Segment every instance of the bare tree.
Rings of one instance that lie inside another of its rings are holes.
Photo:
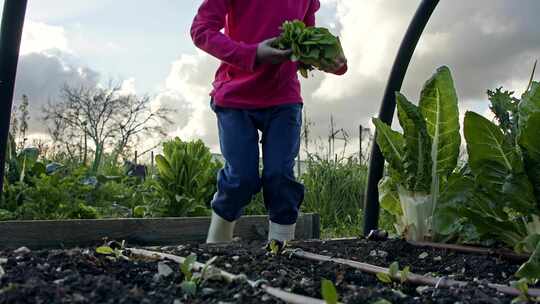
[[[142,136],[158,135],[162,136],[166,136],[166,126],[173,123],[169,116],[173,110],[165,108],[160,108],[153,111],[150,108],[150,97],[146,96],[141,97],[134,95],[120,97],[119,102],[122,106],[122,111],[115,116],[116,141],[116,145],[114,153],[115,159],[119,156],[127,158],[130,148],[140,142]]]
[[[111,148],[115,162],[119,155],[124,155],[125,150],[131,145],[137,144],[142,135],[164,134],[166,125],[172,123],[168,116],[171,111],[166,109],[150,110],[150,97],[138,97],[134,95],[127,96],[120,94],[120,86],[110,86],[106,89],[94,87],[82,87],[76,88],[65,85],[61,92],[61,101],[54,103],[49,102],[49,106],[44,108],[44,119],[50,126],[49,131],[53,139],[63,143],[71,156],[75,156],[77,151],[71,151],[73,146],[78,147],[80,152],[79,157],[85,160],[88,151],[87,140],[93,145],[94,153],[93,170],[97,171],[106,148]]]

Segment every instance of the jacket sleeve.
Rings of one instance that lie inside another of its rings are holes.
[[[249,44],[235,41],[221,32],[225,25],[227,15],[230,8],[230,0],[204,0],[197,13],[192,24],[190,34],[195,45],[199,48],[224,62],[246,71],[253,71],[255,64],[258,44]]]
[[[310,7],[309,7],[305,17],[304,22],[307,26],[315,26],[316,22],[316,18],[315,16],[316,12],[320,9],[320,1],[318,0],[311,0],[311,2]]]

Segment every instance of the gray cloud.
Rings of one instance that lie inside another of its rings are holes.
[[[519,1],[489,0],[459,1],[442,1],[429,24],[412,61],[402,91],[412,99],[416,101],[422,85],[439,65],[448,65],[452,69],[460,98],[461,110],[472,109],[483,111],[488,108],[485,96],[486,89],[502,85],[521,91],[526,85],[534,60],[540,57],[540,20],[535,15],[540,9],[540,2],[533,0]],[[389,73],[400,42],[418,3],[414,1],[395,1],[389,6],[387,0],[369,4],[360,1],[336,0],[342,30],[340,35],[350,44],[344,46],[348,54],[350,67],[349,75],[339,78],[332,76],[320,82],[316,80],[304,86],[304,95],[309,97],[307,107],[312,120],[316,122],[315,133],[322,137],[327,136],[329,116],[332,112],[339,125],[355,135],[359,124],[367,124],[377,113]],[[362,10],[367,8],[370,12],[378,15],[365,23],[355,19],[364,17]],[[320,83],[326,94],[321,95],[314,91]],[[375,48],[375,53],[370,55],[370,47]],[[337,96],[331,101],[327,100],[333,96]],[[357,141],[350,146],[357,147]]]
[[[540,8],[540,2],[536,0],[509,1],[505,0],[447,0],[440,3],[427,28],[413,59],[402,91],[413,100],[417,99],[422,85],[439,65],[448,65],[452,69],[460,98],[462,112],[466,109],[486,110],[485,89],[503,85],[521,92],[526,85],[534,59],[540,58],[540,19],[536,16]],[[340,36],[349,59],[350,70],[347,75],[340,77],[314,73],[313,77],[303,81],[303,94],[309,119],[315,123],[312,129],[314,137],[327,137],[330,117],[333,113],[337,127],[344,128],[352,135],[357,136],[358,124],[368,125],[371,118],[377,113],[389,73],[400,42],[419,2],[415,1],[389,1],[326,0],[319,14],[319,23],[323,26],[333,26],[333,31]],[[208,108],[208,96],[217,61],[205,54],[183,55],[173,64],[163,89],[154,102],[176,107],[180,113],[175,118],[178,122],[170,134],[188,138],[201,138],[217,150],[217,133],[214,114]],[[31,54],[21,58],[16,94],[28,93],[33,103],[42,104],[50,97],[55,97],[60,86],[67,81],[71,83],[81,81],[97,82],[98,74],[88,68],[85,76],[77,71],[78,64],[65,65],[59,57],[40,54]],[[351,142],[349,152],[353,152],[359,142]]]
[[[61,57],[61,52],[55,52],[51,53],[33,53],[26,55],[20,57],[16,81],[15,92],[15,105],[21,100],[21,96],[25,94],[29,97],[30,105],[29,105],[31,120],[29,126],[29,132],[44,132],[46,131],[41,120],[41,113],[42,107],[46,105],[49,100],[53,101],[58,98],[60,90],[65,84],[76,86],[84,85],[87,86],[95,86],[99,78],[99,73],[90,68],[71,65],[63,61]]]

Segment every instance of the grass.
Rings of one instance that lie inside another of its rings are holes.
[[[312,212],[317,213],[321,216],[321,238],[349,237],[362,235],[363,217],[361,206],[363,202],[367,179],[367,167],[353,158],[343,158],[335,160],[330,160],[315,156],[310,156],[304,173],[300,178],[306,189],[304,201],[300,211],[306,213]],[[266,214],[262,197],[260,192],[246,209],[246,214]],[[380,228],[393,232],[393,218],[381,209]]]

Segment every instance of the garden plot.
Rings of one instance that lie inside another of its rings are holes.
[[[96,253],[96,248],[46,251],[31,251],[24,249],[0,252],[5,273],[0,280],[0,303],[108,303],[284,303],[265,291],[261,287],[270,286],[288,295],[306,296],[304,304],[322,298],[321,283],[325,278],[334,283],[340,303],[509,303],[521,293],[518,289],[510,288],[516,295],[504,294],[489,286],[496,284],[509,287],[515,279],[512,275],[520,265],[519,261],[496,256],[461,253],[449,250],[414,246],[402,240],[391,240],[379,242],[360,239],[346,240],[298,242],[291,243],[281,255],[268,254],[261,242],[240,242],[229,245],[205,245],[190,243],[176,246],[148,248],[156,252],[173,254],[175,258],[161,259],[151,256],[134,255],[135,249],[112,252],[108,255]],[[326,256],[368,263],[374,266],[388,267],[398,261],[400,271],[409,266],[409,271],[402,281],[387,282],[384,276],[371,274],[352,267],[328,261],[322,262],[296,257],[297,252],[310,252]],[[209,279],[196,279],[201,270],[191,272],[196,275],[189,280],[175,257],[197,257],[198,262],[205,263],[211,260],[211,267],[220,269],[233,276],[244,274],[246,280],[212,280],[217,276],[204,276]],[[428,275],[440,279],[440,286],[419,285],[410,281],[413,273],[420,275]],[[458,280],[466,284],[444,289],[444,283],[451,280]],[[195,282],[194,289],[186,288],[186,281]],[[533,286],[529,286],[529,293],[538,292]]]

